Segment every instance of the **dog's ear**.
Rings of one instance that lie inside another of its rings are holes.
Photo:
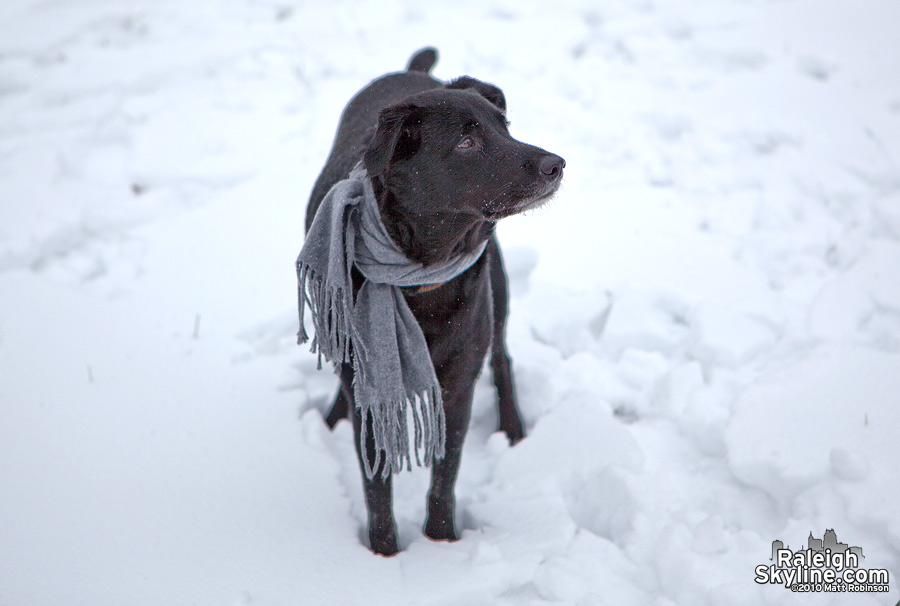
[[[419,108],[410,104],[398,104],[384,109],[380,114],[377,128],[364,154],[363,161],[369,177],[380,177],[386,174],[391,163],[412,156],[417,150],[421,142],[420,131],[421,118],[419,114]]]
[[[471,89],[477,92],[500,110],[504,115],[506,112],[506,102],[504,94],[501,89],[491,84],[466,76],[462,76],[454,80],[445,87],[449,89]]]

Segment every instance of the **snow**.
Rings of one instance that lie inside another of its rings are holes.
[[[726,0],[611,0],[605,3],[463,2],[428,7],[408,0],[328,4],[227,0],[211,3],[7,0],[0,8],[0,591],[1,606],[384,604],[636,605],[895,604],[900,597],[900,441],[900,47],[896,35],[900,6],[891,0]],[[414,49],[438,46],[437,78],[471,74],[505,89],[513,135],[566,157],[564,188],[548,206],[500,224],[512,294],[508,336],[528,438],[512,448],[499,433],[489,372],[480,378],[457,489],[460,542],[434,544],[421,535],[429,473],[421,469],[396,477],[394,501],[402,553],[387,560],[367,551],[361,482],[348,423],[329,432],[322,421],[337,383],[296,340],[294,261],[302,242],[305,201],[327,154],[342,107],[371,78],[403,67]],[[797,546],[828,528],[865,551],[865,567],[890,570],[890,593],[795,595],[783,587],[753,583],[755,566],[768,563],[773,539]]]

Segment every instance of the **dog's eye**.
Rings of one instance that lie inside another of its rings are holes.
[[[472,137],[465,137],[458,143],[457,148],[464,149],[468,149],[474,147],[476,143]]]

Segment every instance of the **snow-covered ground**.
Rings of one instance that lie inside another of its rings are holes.
[[[900,5],[894,0],[631,0],[486,3],[470,0],[432,7],[413,0],[315,3],[280,0],[50,2],[6,0],[0,6],[0,606],[113,606],[386,604],[736,606],[766,604],[894,605],[900,597],[900,39]],[[403,553],[386,560],[366,550],[361,484],[347,422],[328,432],[322,421],[336,382],[296,340],[294,259],[302,243],[304,207],[346,100],[373,77],[403,68],[411,52],[428,44],[440,48],[437,78],[469,74],[505,88],[513,134],[567,158],[565,185],[550,206],[500,225],[513,290],[509,342],[529,438],[512,449],[498,433],[488,372],[480,380],[457,491],[462,541],[433,544],[421,535],[429,473],[420,469],[395,480],[395,507]],[[781,586],[754,583],[756,565],[768,564],[774,539],[796,548],[828,529],[865,552],[864,568],[890,570],[889,594],[796,594]]]

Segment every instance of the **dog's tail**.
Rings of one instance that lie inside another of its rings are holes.
[[[438,56],[437,49],[430,47],[426,47],[415,53],[410,60],[406,70],[408,72],[416,72],[429,73],[437,61]]]

